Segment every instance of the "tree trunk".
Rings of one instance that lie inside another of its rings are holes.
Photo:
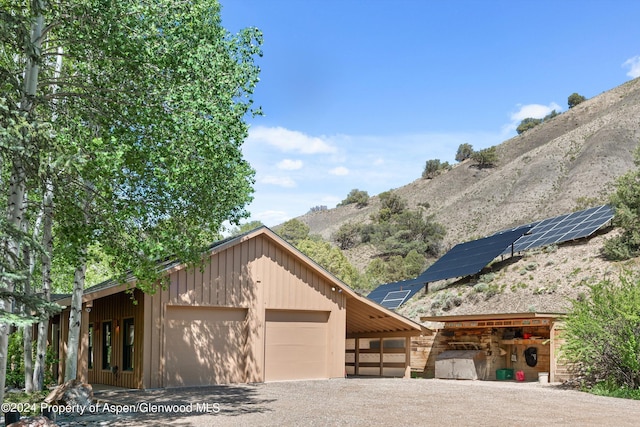
[[[78,347],[81,330],[82,302],[84,288],[86,268],[86,254],[82,254],[81,264],[76,269],[74,275],[74,286],[70,308],[69,329],[69,333],[67,342],[67,346],[64,382],[71,380],[77,379]]]
[[[53,185],[49,177],[45,184],[45,191],[43,199],[42,242],[43,246],[42,263],[42,297],[50,302],[51,278],[51,257],[53,246],[52,230],[53,220]],[[33,372],[33,381],[34,391],[41,391],[44,387],[44,379],[47,344],[47,338],[49,318],[39,322],[37,340],[35,364]]]
[[[40,10],[34,11],[38,15],[32,26],[31,35],[31,44],[26,47],[25,53],[28,58],[25,69],[24,77],[23,96],[20,107],[23,112],[28,113],[32,108],[38,82],[40,49],[44,18]],[[25,207],[26,173],[19,153],[12,161],[12,166],[8,197],[8,226],[14,230],[21,230],[22,223]],[[6,374],[8,345],[9,325],[5,323],[0,323],[0,402],[4,402],[4,391],[6,383]],[[18,238],[14,236],[6,238],[6,254],[8,258],[7,262],[10,268],[18,265],[20,254],[20,246]],[[0,284],[6,291],[13,292],[16,284],[14,279],[3,279]],[[0,309],[12,310],[12,301],[0,300]],[[28,142],[24,139],[22,142],[23,148],[27,148]],[[40,4],[36,2],[36,7],[40,8]]]
[[[20,230],[24,211],[25,176],[25,172],[21,162],[18,158],[13,164],[9,192],[9,200],[8,225],[15,230]],[[9,325],[5,323],[0,323],[0,402],[4,402],[4,391],[6,383],[6,373],[8,349]],[[7,255],[7,263],[11,269],[17,270],[19,265],[20,251],[20,246],[15,236],[6,239]],[[13,279],[8,279],[4,278],[1,283],[2,287],[9,292],[15,291],[15,283]],[[13,308],[12,300],[0,300],[0,309],[11,312]]]
[[[32,331],[33,325],[26,325],[23,329],[23,337],[24,351],[23,355],[24,363],[24,370],[25,392],[30,393],[34,390],[33,380],[33,347],[32,343],[33,339],[33,335]]]

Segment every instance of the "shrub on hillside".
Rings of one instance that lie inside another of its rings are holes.
[[[451,169],[451,167],[448,162],[442,162],[438,159],[427,160],[424,170],[422,174],[422,178],[427,179],[432,179],[444,171]]]
[[[572,108],[581,103],[587,100],[586,99],[585,97],[574,92],[568,98],[568,104],[569,108]]]
[[[476,162],[479,168],[490,167],[496,164],[498,159],[497,154],[496,148],[497,147],[494,146],[478,151],[477,151],[472,154],[471,159]]]
[[[333,234],[332,238],[338,245],[340,249],[344,250],[349,249],[357,245],[360,241],[360,236],[361,226],[354,223],[348,222],[341,225],[339,229]]]
[[[353,189],[342,202],[341,202],[336,206],[345,206],[351,204],[355,204],[357,208],[361,208],[367,206],[370,198],[367,192],[362,190]]]
[[[634,153],[634,163],[638,167],[617,179],[616,186],[616,191],[610,196],[610,202],[614,208],[615,212],[615,222],[622,230],[621,234],[606,241],[603,250],[605,256],[610,259],[615,260],[622,260],[631,258],[640,255],[640,144]]]
[[[458,147],[455,158],[456,161],[461,162],[465,160],[470,158],[474,151],[472,145],[467,143],[463,143]]]

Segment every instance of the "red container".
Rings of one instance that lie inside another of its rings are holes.
[[[530,339],[532,335],[531,333],[524,333],[523,336],[524,339]]]
[[[525,376],[524,371],[520,370],[516,372],[516,380],[521,382],[525,381]]]

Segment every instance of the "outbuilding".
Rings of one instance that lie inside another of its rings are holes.
[[[168,285],[151,296],[135,288],[135,282],[124,284],[108,281],[84,291],[80,342],[78,352],[78,376],[81,381],[131,388],[150,388],[344,377],[351,363],[347,363],[347,340],[377,341],[383,348],[387,339],[402,344],[393,351],[397,357],[391,365],[395,370],[385,372],[385,360],[380,354],[376,374],[408,377],[410,373],[410,339],[429,332],[426,328],[361,296],[265,226],[244,234],[215,243],[204,255],[202,267],[193,269],[178,261],[165,264],[163,269]],[[65,347],[68,334],[69,308],[52,321],[52,332],[59,354],[58,377],[64,378]],[[71,297],[57,301],[64,306],[70,305]]]
[[[486,380],[516,380],[516,373],[520,372],[521,380],[528,381],[545,381],[558,382],[570,379],[571,373],[559,350],[562,343],[562,325],[563,313],[549,313],[528,312],[524,313],[478,314],[421,317],[421,321],[426,322],[435,330],[435,334],[414,339],[412,355],[412,363],[415,370],[428,377],[467,378]],[[447,367],[457,358],[459,367],[481,366],[470,374],[468,368],[458,375],[453,368],[439,370],[437,366]]]

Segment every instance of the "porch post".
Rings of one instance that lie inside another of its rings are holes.
[[[408,336],[405,339],[405,369],[404,378],[408,378],[407,379],[411,378],[411,338],[412,337]]]
[[[354,375],[357,376],[359,375],[359,338],[355,338],[355,358]]]

